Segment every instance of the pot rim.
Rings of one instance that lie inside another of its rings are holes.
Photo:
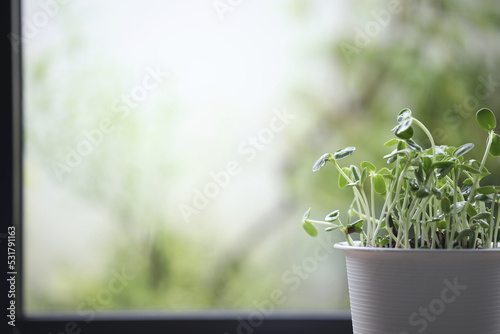
[[[496,252],[500,252],[500,248],[483,249],[418,249],[390,248],[372,247],[368,247],[360,246],[360,241],[354,241],[355,246],[349,246],[347,242],[343,241],[334,244],[334,248],[340,250],[345,251],[349,251],[356,250],[354,251],[377,252],[383,252],[416,253],[427,253],[431,252],[446,253],[471,253]],[[498,246],[500,247],[500,242]]]

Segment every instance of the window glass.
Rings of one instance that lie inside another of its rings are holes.
[[[314,174],[311,169],[318,156],[350,145],[359,148],[345,165],[371,160],[380,168],[389,149],[380,145],[390,138],[396,112],[408,106],[429,127],[437,142],[457,146],[470,141],[483,148],[485,136],[472,121],[476,110],[485,106],[499,113],[500,58],[498,41],[500,9],[493,0],[478,4],[461,0],[444,2],[293,0],[263,1],[117,1],[49,1],[23,1],[24,147],[25,306],[28,312],[69,311],[90,317],[101,310],[299,309],[312,310],[345,310],[349,309],[344,257],[331,246],[343,238],[340,234],[320,232],[318,238],[309,238],[300,226],[303,213],[312,206],[311,216],[320,219],[335,209],[341,209],[344,222],[352,193],[337,188],[338,175],[332,165]],[[489,159],[487,167],[493,172],[484,182],[498,180],[500,159]],[[422,146],[428,145],[420,132],[414,136]]]

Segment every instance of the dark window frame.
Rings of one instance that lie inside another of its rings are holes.
[[[7,324],[7,319],[2,320],[2,333],[38,334],[83,333],[103,333],[118,332],[123,334],[134,333],[221,333],[308,333],[352,333],[352,326],[349,314],[330,312],[292,312],[276,311],[268,316],[252,317],[252,311],[214,311],[185,313],[151,312],[130,312],[102,313],[90,322],[71,314],[26,316],[23,312],[22,279],[23,268],[22,255],[22,105],[22,42],[17,53],[11,45],[11,33],[21,37],[21,0],[1,1],[0,9],[1,17],[0,24],[3,37],[2,50],[5,60],[1,62],[3,83],[7,98],[4,102],[2,129],[0,133],[2,143],[0,155],[6,158],[2,165],[1,182],[5,195],[1,202],[2,207],[1,214],[0,247],[3,261],[7,258],[7,244],[5,235],[9,226],[16,226],[16,265],[17,269],[16,282],[16,315],[15,328]],[[8,290],[2,292],[0,307],[5,311],[11,301],[5,297]],[[0,278],[4,283],[8,277],[7,270],[3,270]]]

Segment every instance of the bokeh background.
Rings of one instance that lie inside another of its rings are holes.
[[[91,0],[62,3],[24,0],[23,4],[24,128],[24,152],[25,306],[28,313],[93,310],[163,310],[254,309],[270,301],[275,309],[338,310],[349,308],[343,255],[330,249],[343,236],[323,233],[313,240],[301,228],[301,217],[306,208],[313,207],[311,216],[320,218],[335,209],[347,209],[351,190],[337,190],[337,175],[332,167],[313,174],[310,168],[320,155],[349,145],[359,148],[347,164],[370,160],[380,168],[389,149],[381,145],[390,138],[396,115],[405,106],[429,127],[438,144],[458,146],[470,141],[480,148],[469,156],[480,160],[486,137],[475,123],[473,113],[483,106],[492,109],[500,120],[500,5],[495,1],[343,1],[323,0],[227,1]],[[500,160],[490,158],[487,165],[492,173],[484,183],[500,182]],[[415,134],[421,145],[428,145],[421,133]]]

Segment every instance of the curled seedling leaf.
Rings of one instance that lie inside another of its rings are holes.
[[[302,218],[302,222],[304,223],[309,217],[311,209],[310,207],[304,214]]]
[[[468,143],[459,147],[453,151],[453,157],[454,155],[457,159],[458,158],[462,156],[470,151],[474,148],[474,144],[470,143]]]
[[[399,125],[395,132],[395,135],[399,138],[407,140],[413,137],[414,131],[412,127],[410,126],[407,128],[406,129],[403,125]],[[401,129],[404,128],[404,130]],[[410,124],[411,126],[411,123]]]
[[[352,165],[350,166],[353,179],[354,183],[358,183],[361,182],[361,175],[360,171],[358,167],[354,165]]]
[[[412,113],[410,109],[406,108],[405,108],[401,110],[398,115],[397,118],[398,123],[402,123],[406,120],[410,118],[411,118]]]
[[[328,222],[330,222],[338,220],[340,213],[340,211],[339,210],[335,210],[326,216],[324,220]]]
[[[472,239],[474,234],[474,231],[470,228],[466,228],[462,230],[461,230],[455,239],[455,242],[459,242],[466,238]]]
[[[416,143],[411,139],[408,139],[406,142],[407,146],[412,150],[418,152],[423,153],[423,149]]]
[[[336,225],[338,226],[333,226],[325,228],[325,232],[328,232],[333,231],[339,229],[343,227],[342,225]]]
[[[325,153],[317,160],[312,169],[313,171],[314,172],[315,172],[321,169],[329,160],[331,156],[331,154],[329,153]]]

